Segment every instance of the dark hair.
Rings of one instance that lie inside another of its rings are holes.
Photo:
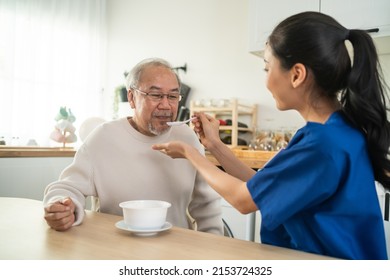
[[[375,179],[382,184],[385,188],[390,189],[390,161],[388,157],[390,142],[390,126],[387,116],[387,99],[385,90],[387,87],[382,77],[382,73],[374,43],[369,34],[363,30],[348,30],[331,17],[317,12],[305,12],[289,17],[276,26],[269,38],[268,43],[274,56],[279,59],[283,68],[290,69],[295,63],[302,63],[313,75],[316,85],[327,98],[339,98],[343,113],[350,122],[365,134],[367,141],[369,154],[374,170]],[[349,40],[353,48],[353,64],[351,60],[345,42]]]

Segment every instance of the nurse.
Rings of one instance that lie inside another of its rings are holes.
[[[173,158],[187,158],[215,190],[242,213],[248,213],[259,210],[262,217],[261,238],[263,243],[346,259],[387,259],[383,220],[377,197],[374,181],[379,181],[386,189],[390,188],[390,162],[387,156],[390,144],[390,128],[386,113],[386,86],[382,82],[376,49],[370,36],[363,30],[348,30],[329,16],[315,12],[304,12],[285,19],[274,29],[268,40],[264,56],[265,70],[267,74],[266,84],[273,96],[279,111],[296,110],[306,122],[305,126],[299,129],[286,148],[277,154],[263,169],[255,172],[237,159],[231,151],[220,141],[217,120],[203,113],[195,114],[198,118],[193,123],[202,143],[220,163],[226,172],[219,170],[193,147],[181,142],[171,142],[152,146]],[[353,45],[354,58],[352,62],[344,41],[348,41]]]

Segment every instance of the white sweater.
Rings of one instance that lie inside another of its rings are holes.
[[[187,209],[189,214],[196,222],[197,230],[218,234],[223,234],[223,227],[221,214],[220,197],[204,180],[192,165],[185,159],[173,159],[151,148],[152,144],[163,143],[173,140],[180,140],[191,144],[204,154],[204,150],[195,134],[187,125],[171,127],[169,131],[163,135],[152,137],[145,136],[134,129],[125,118],[102,124],[91,133],[76,153],[73,163],[61,173],[59,180],[48,185],[45,190],[44,201],[45,205],[66,197],[71,197],[76,205],[76,220],[74,225],[80,224],[84,217],[85,197],[90,196],[99,197],[100,212],[118,215],[123,215],[118,203],[129,200],[148,199],[164,200],[169,202],[173,205],[168,209],[167,220],[177,227],[192,228],[186,213]]]

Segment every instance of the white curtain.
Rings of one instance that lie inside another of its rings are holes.
[[[49,140],[49,136],[56,123],[54,118],[62,105],[71,109],[76,118],[74,125],[77,130],[82,122],[88,117],[101,115],[102,107],[101,103],[102,97],[105,44],[105,0],[0,0],[0,137],[4,137],[8,144],[18,144],[10,141],[17,141],[19,145],[25,145],[29,139],[35,139],[40,146],[53,145]]]

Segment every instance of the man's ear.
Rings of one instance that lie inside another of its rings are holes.
[[[300,63],[296,63],[291,69],[291,83],[294,88],[295,88],[301,85],[306,79],[308,73],[307,72],[305,65],[304,65]]]
[[[127,95],[128,101],[132,109],[134,109],[135,108],[134,95],[132,90],[130,88],[127,93]]]

